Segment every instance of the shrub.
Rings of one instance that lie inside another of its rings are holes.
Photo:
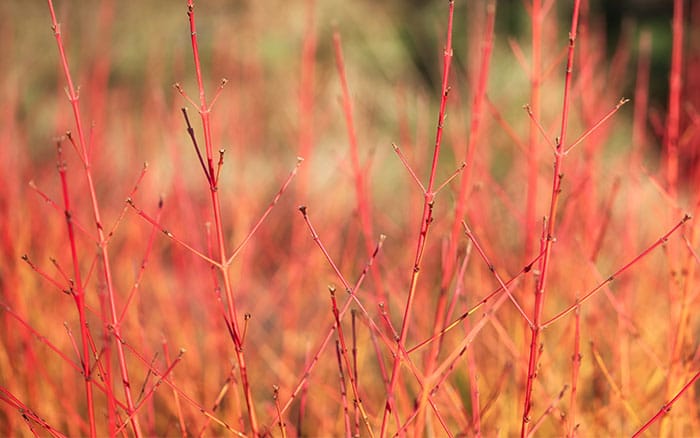
[[[403,3],[313,2],[184,5],[188,20],[176,19],[171,5],[67,5],[57,12],[49,0],[50,21],[58,49],[62,96],[53,95],[55,68],[38,59],[36,69],[24,71],[9,63],[4,84],[2,215],[3,234],[0,432],[4,435],[323,435],[569,435],[688,434],[700,427],[694,395],[697,377],[698,228],[688,212],[697,214],[697,93],[692,93],[692,78],[697,76],[697,45],[690,44],[699,12],[675,0],[667,104],[663,111],[649,99],[651,32],[624,30],[610,58],[599,15],[579,0],[568,11],[554,2],[526,1],[528,36],[508,39],[494,1],[423,6],[419,15],[409,16]],[[15,23],[4,26],[9,48],[22,50]],[[421,35],[426,35],[436,56],[424,54]],[[22,8],[5,5],[4,21]]]

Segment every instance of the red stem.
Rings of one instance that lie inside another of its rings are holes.
[[[81,364],[83,377],[85,382],[86,400],[90,430],[90,436],[94,438],[96,434],[95,411],[91,374],[90,369],[91,357],[88,339],[88,327],[85,306],[85,292],[80,270],[80,265],[72,219],[72,212],[66,172],[66,164],[63,157],[60,141],[57,145],[58,161],[58,167],[64,204],[64,211],[72,260],[74,280],[70,292],[74,298],[79,316],[82,350]],[[54,30],[61,54],[61,58],[65,63],[65,58],[58,25],[54,24]],[[51,1],[49,1],[53,22],[55,23],[55,18]],[[68,86],[73,87],[70,81]],[[67,69],[67,63],[63,67]]]
[[[219,270],[223,279],[227,310],[227,317],[230,327],[232,340],[240,372],[242,389],[246,403],[249,425],[254,436],[258,436],[258,421],[255,411],[255,407],[249,382],[242,338],[239,325],[230,276],[227,264],[228,258],[225,246],[225,241],[218,188],[218,181],[213,178],[217,173],[214,168],[213,148],[213,142],[211,130],[210,115],[211,108],[207,102],[203,81],[195,20],[193,0],[188,0],[187,4],[188,10],[188,18],[191,36],[191,41],[199,94],[199,106],[198,110],[200,115],[204,134],[205,150],[211,201],[214,218],[214,223],[219,261],[216,266]]]
[[[527,194],[525,221],[525,253],[527,258],[533,251],[535,243],[537,214],[536,210],[539,169],[538,126],[531,120],[529,132],[527,157],[528,161]],[[542,44],[542,29],[543,15],[541,5],[541,0],[533,0],[530,13],[532,32],[532,57],[530,69],[530,106],[535,120],[540,120],[540,82],[542,78],[541,66],[542,62],[541,52]]]
[[[87,150],[81,118],[79,103],[79,97],[73,83],[65,52],[59,25],[56,18],[52,0],[48,1],[52,24],[65,77],[69,99],[72,108],[78,136],[77,150],[84,165],[84,170],[91,201],[92,209],[97,231],[97,241],[99,253],[102,259],[104,279],[107,290],[110,314],[110,322],[114,333],[117,337],[120,333],[116,307],[114,286],[112,276],[109,254],[106,243],[106,238],[103,227],[91,168],[90,155]],[[129,414],[134,412],[135,407],[130,388],[130,383],[127,365],[122,344],[116,343],[121,379]],[[136,437],[141,437],[141,432],[137,416],[132,416],[130,420],[131,426]],[[108,365],[106,378],[111,380],[111,374]],[[91,427],[91,435],[97,432]],[[87,333],[86,326],[80,329]],[[90,409],[92,408],[92,404],[89,400]]]
[[[374,437],[373,430],[369,422],[368,416],[363,404],[351,365],[347,353],[347,344],[345,340],[344,332],[341,324],[339,311],[335,294],[335,287],[330,287],[332,307],[338,339],[340,347],[339,352],[343,359],[345,367],[348,371],[348,375],[355,399],[354,401],[361,414],[370,437]],[[349,430],[349,416],[348,418],[348,432]],[[342,365],[340,368],[342,374]]]
[[[181,433],[183,438],[187,438],[187,430],[185,420],[184,418],[180,401],[177,391],[173,391],[173,396],[175,404],[175,408],[176,414],[180,428]],[[170,363],[170,357],[168,345],[167,340],[163,337],[162,343],[162,347],[166,363]],[[171,379],[174,385],[174,376],[171,372]]]
[[[347,401],[347,394],[341,356],[341,352],[340,341],[336,340],[335,347],[336,345],[336,355],[339,373],[339,378],[341,394],[341,402],[343,409],[343,413],[345,433],[346,438],[352,437],[352,431],[351,426],[348,406]]]
[[[308,227],[314,241],[320,249],[350,296],[338,311],[338,318],[342,319],[343,315],[347,312],[357,292],[362,284],[371,265],[378,254],[383,244],[384,236],[381,236],[379,241],[370,259],[357,280],[353,286],[349,284],[336,265],[321,242],[319,237],[308,217],[306,206],[301,206],[299,209]],[[303,376],[294,389],[290,397],[282,407],[281,412],[283,414],[288,410],[292,403],[306,386],[309,377],[318,362],[320,355],[325,349],[331,339],[334,332],[334,324],[327,330],[327,334],[311,359],[307,364],[304,370]],[[273,421],[277,421],[276,417]]]
[[[650,32],[646,30],[641,33],[639,43],[639,51],[634,96],[633,127],[632,133],[633,155],[634,165],[641,165],[641,155],[645,149],[646,143],[649,93],[650,59],[651,45],[652,41]]]
[[[423,211],[421,219],[412,273],[399,337],[397,341],[399,351],[404,348],[410,323],[413,303],[415,296],[428,232],[432,219],[434,200],[433,190],[435,183],[435,177],[440,153],[449,87],[448,85],[450,69],[453,54],[452,49],[452,36],[454,9],[454,0],[450,0],[447,33],[447,39],[443,59],[443,71],[440,107],[437,125],[435,143],[429,179],[424,196]],[[381,428],[380,437],[384,438],[387,432],[389,413],[394,407],[394,389],[398,383],[401,355],[397,354],[394,358],[392,371],[387,393],[387,399],[385,405]]]
[[[352,109],[352,100],[350,94],[345,67],[340,34],[335,30],[333,37],[336,63],[342,91],[342,102],[350,148],[350,155],[352,171],[354,178],[357,207],[365,248],[367,255],[371,255],[374,248],[373,239],[374,234],[372,222],[372,213],[364,170],[360,162],[358,144]],[[372,276],[376,290],[377,300],[381,302],[386,300],[384,293],[380,273],[376,267],[371,270]]]
[[[37,414],[27,407],[23,402],[18,399],[4,387],[0,385],[0,400],[5,402],[13,408],[17,410],[20,415],[26,420],[31,420],[35,422],[45,429],[51,436],[59,438],[66,438],[66,436],[55,429]]]
[[[574,310],[603,288],[607,284],[611,282],[621,274],[627,270],[658,247],[666,243],[670,236],[684,224],[693,217],[687,214],[666,233],[655,242],[612,274],[606,279],[584,295],[573,304],[557,314],[553,317],[545,322],[538,325],[541,330],[548,327]]]
[[[580,306],[577,305],[575,315],[574,353],[572,357],[572,366],[571,389],[568,419],[568,426],[567,438],[574,438],[578,426],[576,423],[576,400],[580,368],[581,364],[580,341]]]
[[[351,312],[352,341],[353,373],[356,384],[359,385],[358,361],[357,360],[358,353],[357,344],[356,317],[356,311],[353,309]],[[355,436],[360,436],[360,414],[359,407],[356,403],[354,406],[354,430]]]
[[[338,313],[337,318],[339,322],[353,300],[365,317],[373,333],[378,334],[387,347],[391,350],[394,344],[374,322],[358,298],[357,292],[368,272],[381,247],[385,236],[382,235],[369,260],[359,277],[354,287],[351,287],[333,260],[320,239],[308,216],[306,207],[302,205],[299,209],[302,214],[315,242],[341,282],[346,291],[350,296]],[[309,375],[311,370],[318,361],[320,354],[326,346],[339,323],[331,326],[321,346],[306,369],[302,380],[293,392],[292,397],[285,406],[283,412],[287,409]],[[418,370],[410,359],[404,348],[394,351],[395,355],[402,355],[420,386],[424,388],[425,377]],[[428,402],[442,426],[446,424],[432,399],[428,398]],[[382,315],[393,333],[394,340],[398,338],[385,313],[382,309]],[[384,305],[380,303],[380,309]]]
[[[636,432],[632,436],[632,438],[636,438],[640,436],[644,432],[654,423],[658,420],[666,415],[671,409],[674,403],[690,388],[691,388],[697,379],[700,378],[700,371],[698,371],[681,389],[669,402],[663,404],[662,408],[650,419]]]
[[[669,94],[668,109],[664,147],[666,152],[666,175],[669,193],[674,200],[676,197],[678,186],[679,144],[680,116],[682,84],[683,40],[683,8],[684,0],[674,0],[673,29],[672,33],[673,39],[671,61],[671,69],[669,77]]]
[[[477,365],[473,346],[469,346],[466,351],[468,372],[470,385],[470,397],[472,409],[472,429],[475,437],[479,438],[482,436],[481,427],[481,416],[479,382],[479,371]],[[465,329],[469,329],[468,319],[465,323]]]
[[[461,223],[467,210],[468,200],[471,189],[473,163],[477,147],[481,143],[482,119],[490,69],[490,63],[494,37],[496,8],[495,1],[489,1],[486,7],[486,29],[481,40],[481,55],[478,66],[478,83],[473,97],[469,135],[465,161],[468,165],[464,169],[456,202],[455,210],[450,239],[448,239],[446,261],[441,274],[442,278],[432,333],[437,334],[443,326],[446,318],[448,291],[457,267],[457,253],[461,236]],[[440,349],[441,342],[433,343],[426,360],[425,373],[430,374],[434,368]],[[415,432],[421,434],[424,428],[424,418],[421,414],[416,421]]]
[[[538,361],[540,326],[544,301],[544,295],[548,271],[551,259],[552,244],[555,239],[554,235],[558,202],[561,193],[562,173],[562,164],[564,156],[564,148],[570,103],[570,92],[572,80],[572,73],[574,58],[574,50],[577,33],[579,11],[581,0],[575,0],[569,37],[569,43],[565,79],[560,134],[556,144],[552,189],[546,232],[543,244],[543,255],[540,266],[540,275],[536,286],[533,325],[531,332],[531,338],[521,431],[521,438],[528,436],[528,428],[531,420],[532,392]]]

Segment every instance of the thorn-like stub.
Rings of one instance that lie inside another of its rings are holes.
[[[683,218],[682,221],[682,222],[686,222],[692,219],[692,215],[688,213],[686,213]]]
[[[298,209],[302,214],[302,215],[306,216],[307,214],[307,207],[304,205],[302,205],[298,207]]]

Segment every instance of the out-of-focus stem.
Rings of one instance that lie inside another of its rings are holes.
[[[525,220],[525,252],[526,258],[531,256],[535,242],[536,211],[538,178],[539,174],[538,165],[538,126],[531,120],[528,141],[528,164],[527,193]],[[531,6],[532,48],[532,56],[530,70],[530,100],[529,104],[535,120],[540,120],[540,95],[541,67],[542,25],[543,17],[541,5],[541,0],[533,0]]]
[[[359,150],[352,108],[352,104],[345,67],[340,34],[336,31],[333,36],[337,70],[340,78],[342,93],[342,103],[345,116],[346,126],[350,149],[351,166],[354,177],[358,214],[367,255],[371,255],[374,249],[373,238],[374,234],[372,222],[372,214],[365,172],[360,163]],[[371,269],[378,302],[386,301],[384,293],[380,274],[376,266]]]
[[[678,178],[679,152],[678,147],[680,124],[680,107],[682,87],[683,38],[683,18],[684,14],[683,7],[683,0],[674,0],[674,9],[672,31],[673,39],[671,61],[671,68],[669,78],[669,94],[668,109],[664,147],[666,154],[666,176],[669,194],[675,199],[678,187]]]

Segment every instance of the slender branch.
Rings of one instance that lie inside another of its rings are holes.
[[[563,98],[560,134],[556,142],[554,154],[555,158],[551,196],[547,224],[542,244],[544,254],[540,263],[540,275],[537,282],[535,293],[534,314],[533,319],[534,327],[531,331],[531,337],[521,429],[521,438],[524,438],[529,435],[528,430],[531,422],[532,394],[534,380],[537,376],[537,372],[539,357],[539,337],[541,330],[540,325],[543,311],[545,290],[551,260],[552,246],[555,240],[555,226],[563,176],[562,169],[563,159],[562,146],[565,142],[570,107],[572,76],[576,39],[581,0],[574,1],[569,40]]]
[[[589,299],[606,285],[614,280],[620,275],[653,251],[653,250],[667,242],[670,236],[684,224],[693,218],[688,213],[666,233],[655,242],[612,274],[602,282],[585,294],[573,304],[566,308],[544,323],[540,324],[541,329],[547,328],[562,318],[576,309],[580,305]]]
[[[429,177],[424,196],[423,209],[413,265],[413,271],[410,282],[399,337],[397,344],[399,350],[403,349],[405,344],[411,319],[413,305],[417,289],[419,276],[429,228],[432,221],[432,215],[434,203],[434,188],[436,172],[439,159],[449,91],[449,84],[450,70],[453,53],[452,46],[452,35],[454,11],[454,0],[450,0],[449,5],[446,43],[443,55],[443,70],[440,107],[437,124],[434,150]],[[387,432],[389,415],[394,408],[394,390],[398,382],[402,355],[396,355],[394,359],[381,426],[380,437],[384,438]]]
[[[632,438],[638,438],[654,423],[665,416],[670,411],[672,407],[675,403],[688,389],[692,387],[695,382],[700,378],[700,371],[698,371],[676,394],[671,400],[663,404],[657,413],[651,418],[636,432],[632,436]]]

